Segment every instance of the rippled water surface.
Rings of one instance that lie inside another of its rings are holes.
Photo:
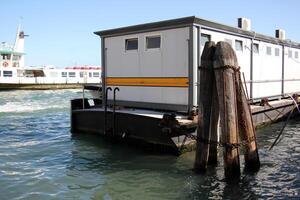
[[[277,199],[300,198],[300,119],[292,120],[285,130],[284,137],[281,142],[271,151],[267,151],[283,124],[278,123],[258,131],[258,141],[260,157],[262,164],[260,171],[256,174],[250,174],[242,173],[241,181],[237,184],[225,184],[223,166],[221,161],[216,168],[210,168],[205,175],[195,175],[192,170],[193,166],[194,153],[188,153],[179,157],[154,155],[143,151],[102,141],[97,137],[91,135],[87,136],[82,135],[72,136],[70,132],[69,112],[70,99],[82,96],[78,90],[62,90],[58,91],[20,91],[0,92],[0,199],[124,199],[240,199]]]

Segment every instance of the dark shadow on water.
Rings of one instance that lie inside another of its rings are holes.
[[[256,199],[258,198],[255,192],[252,188],[253,184],[255,181],[255,176],[253,175],[243,175],[240,180],[239,182],[226,182],[225,187],[223,193],[223,197],[226,199]]]
[[[255,174],[249,175],[245,175],[237,182],[228,182],[224,177],[224,172],[222,163],[220,163],[214,167],[209,167],[206,173],[202,174],[196,174],[192,169],[193,163],[192,161],[188,167],[181,167],[178,163],[183,158],[165,155],[150,154],[128,146],[124,144],[117,144],[109,142],[96,135],[74,135],[72,138],[73,145],[72,152],[72,160],[70,166],[67,168],[71,171],[77,171],[82,172],[87,171],[91,171],[103,174],[108,174],[125,170],[130,170],[134,175],[134,171],[144,171],[145,173],[158,172],[163,176],[166,176],[174,174],[179,177],[179,181],[182,181],[182,188],[179,189],[180,193],[180,199],[207,199],[212,198],[216,199],[220,198],[225,199],[256,199],[257,197],[251,187],[251,182],[255,181]],[[164,191],[162,187],[160,191]]]
[[[96,135],[91,135],[77,134],[72,136],[71,140],[73,144],[72,147],[72,167],[77,168],[92,170],[98,170],[100,171],[104,170],[141,169],[153,169],[155,170],[172,165],[176,162],[177,157],[170,155],[161,155],[157,153],[145,151],[139,148],[129,146],[125,143],[109,141],[100,136]]]
[[[258,197],[255,191],[252,187],[256,184],[256,173],[250,174],[243,174],[239,180],[230,181],[226,180],[224,176],[224,172],[222,163],[220,163],[215,167],[208,167],[206,173],[198,174],[193,174],[190,181],[191,186],[189,190],[186,191],[186,196],[184,196],[184,199],[257,199]]]
[[[163,155],[146,152],[138,148],[133,147],[120,143],[112,143],[96,135],[73,135],[71,139],[72,144],[71,153],[71,161],[68,167],[69,173],[77,172],[82,173],[89,171],[104,175],[107,182],[104,189],[100,189],[100,197],[106,194],[117,195],[111,191],[115,184],[122,188],[124,187],[134,194],[136,193],[134,186],[130,187],[132,183],[125,183],[128,177],[134,179],[138,177],[140,182],[143,178],[144,173],[149,184],[154,184],[151,189],[147,188],[140,188],[141,190],[145,189],[145,196],[148,195],[148,199],[157,199],[150,195],[172,191],[175,195],[174,199],[264,199],[265,197],[286,198],[290,196],[295,197],[295,192],[299,186],[297,179],[299,176],[299,146],[299,136],[297,132],[299,129],[299,118],[289,121],[283,141],[270,152],[268,148],[280,130],[283,123],[278,123],[262,129],[258,129],[257,134],[261,167],[257,173],[250,173],[243,170],[244,164],[241,156],[241,177],[238,182],[232,183],[226,181],[224,177],[223,160],[221,154],[218,158],[219,162],[217,166],[213,167],[209,167],[205,174],[197,174],[192,170],[193,166],[194,153],[187,153],[179,157],[167,155]],[[122,176],[125,169],[126,173],[124,178],[112,176],[116,173]]]

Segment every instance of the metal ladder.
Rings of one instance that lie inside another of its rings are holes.
[[[113,91],[113,119],[112,136],[116,136],[116,117],[115,113],[116,101],[116,91],[120,91],[121,90],[117,87],[115,87]],[[107,87],[106,89],[105,98],[104,117],[104,135],[108,134],[107,133],[107,108],[108,104],[107,103],[108,95],[108,91],[112,91],[112,88],[111,87]]]

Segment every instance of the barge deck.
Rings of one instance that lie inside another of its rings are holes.
[[[190,151],[194,149],[196,143],[195,139],[198,121],[196,115],[192,118],[184,114],[131,108],[119,108],[115,110],[108,108],[105,115],[105,109],[101,108],[101,99],[95,99],[84,99],[84,106],[82,99],[76,99],[71,102],[72,111],[71,112],[71,130],[72,134],[85,133],[97,134],[113,140],[132,144],[149,150],[169,153],[178,155],[186,151]],[[251,109],[254,126],[257,128],[282,120],[291,112],[298,114],[294,101],[289,99],[282,99],[274,101],[266,102],[262,105],[252,105]],[[187,135],[192,136],[187,138]]]

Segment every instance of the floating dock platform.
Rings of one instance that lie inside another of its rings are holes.
[[[276,30],[275,38],[257,33],[249,27],[250,20],[242,18],[238,20],[238,27],[229,26],[191,16],[182,18],[105,30],[94,32],[101,37],[101,64],[102,68],[101,81],[102,91],[98,90],[98,96],[101,96],[104,102],[84,99],[72,100],[71,121],[71,133],[93,133],[143,146],[144,148],[149,145],[153,149],[160,149],[177,154],[195,143],[194,137],[197,126],[197,112],[201,112],[202,108],[199,104],[199,97],[203,87],[207,82],[201,83],[201,75],[207,62],[202,60],[205,46],[208,42],[224,42],[232,48],[237,58],[236,66],[240,74],[242,86],[246,92],[246,98],[251,105],[251,111],[254,125],[257,127],[283,119],[286,115],[292,111],[296,113],[294,104],[288,95],[300,94],[299,86],[300,82],[300,43],[286,40],[282,30]],[[217,70],[223,70],[227,65],[220,65]],[[227,80],[222,84],[231,87]],[[227,90],[235,91],[232,87]]]
[[[115,141],[122,142],[153,151],[168,153],[178,155],[186,151],[190,151],[195,149],[196,143],[195,136],[198,123],[197,116],[190,118],[179,113],[157,111],[141,109],[119,107],[115,112],[110,108],[107,109],[107,113],[105,115],[105,109],[101,108],[101,99],[85,99],[83,104],[83,99],[75,99],[71,101],[71,132],[74,134],[96,134]],[[252,105],[251,108],[254,126],[259,127],[285,119],[293,109],[294,115],[300,114],[295,107],[295,103],[289,99],[273,100],[263,105]]]

